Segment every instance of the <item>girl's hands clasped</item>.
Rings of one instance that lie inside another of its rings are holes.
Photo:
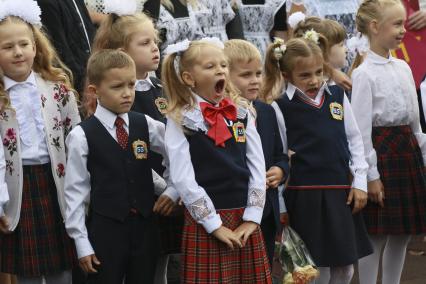
[[[236,233],[223,225],[216,230],[211,234],[222,242],[226,244],[229,248],[234,249],[234,245],[235,245],[241,248],[242,246],[240,239]]]
[[[243,222],[240,226],[235,229],[234,231],[238,237],[238,238],[241,242],[243,247],[245,246],[248,239],[253,232],[257,229],[259,225],[257,223],[251,222]]]

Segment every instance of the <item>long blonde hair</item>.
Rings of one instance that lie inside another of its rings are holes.
[[[2,112],[6,109],[10,108],[10,99],[5,90],[3,74],[2,70],[0,68],[0,111]]]
[[[186,107],[191,108],[195,106],[196,101],[194,96],[191,91],[189,86],[185,84],[182,78],[182,73],[185,71],[190,71],[194,65],[200,60],[200,53],[203,48],[210,47],[221,49],[215,45],[207,42],[197,41],[193,41],[189,44],[189,48],[183,52],[177,53],[172,53],[166,56],[162,64],[162,75],[163,89],[168,101],[168,113],[179,125],[181,122],[182,116],[182,110]],[[245,100],[239,97],[238,93],[231,83],[227,83],[225,89],[225,95],[233,100],[236,104],[245,107],[249,106],[248,105]]]
[[[369,25],[372,21],[376,21],[381,22],[383,19],[383,12],[385,8],[391,6],[396,5],[400,5],[404,6],[400,0],[364,0],[360,5],[356,15],[356,26],[358,31],[362,34],[366,36],[370,39],[371,35],[369,31]],[[358,53],[350,69],[350,74],[363,62],[363,58],[361,54]]]
[[[322,58],[324,61],[324,69],[327,73],[328,68],[324,58],[324,49],[327,50],[327,41],[325,37],[320,34],[319,35],[318,43],[308,39],[300,38],[291,38],[285,45],[285,50],[281,56],[277,59],[276,48],[281,48],[282,43],[276,42],[270,44],[267,50],[265,58],[264,77],[261,93],[261,99],[267,103],[271,103],[282,95],[282,91],[284,87],[284,80],[283,73],[291,74],[291,73],[295,66],[297,57],[308,57],[313,56]]]

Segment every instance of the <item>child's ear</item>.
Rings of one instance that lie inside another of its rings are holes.
[[[89,85],[88,85],[87,89],[90,96],[97,98],[98,98],[98,94],[96,85],[92,84],[91,84]]]
[[[181,76],[184,83],[188,86],[192,88],[196,87],[195,86],[195,81],[191,73],[190,72],[184,71]]]
[[[377,35],[379,32],[379,24],[377,20],[372,20],[369,24],[369,29],[373,34]]]

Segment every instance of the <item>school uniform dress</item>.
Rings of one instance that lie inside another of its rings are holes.
[[[281,168],[285,174],[283,181],[285,180],[289,171],[288,156],[283,153],[283,148],[276,117],[273,107],[256,99],[253,103],[253,105],[256,111],[256,127],[261,139],[263,152],[265,160],[266,170],[274,166]],[[275,237],[281,226],[280,219],[280,213],[278,189],[276,188],[269,188],[266,192],[266,198],[261,225],[262,232],[264,237],[270,265],[272,265],[275,247]]]
[[[273,29],[276,16],[282,17],[286,18],[286,10],[285,6],[286,0],[238,0],[237,3],[243,27],[243,31],[245,38],[256,46],[264,58],[268,46],[271,42],[270,33]]]
[[[231,6],[230,1],[226,0],[213,1],[205,0],[198,1],[196,9],[194,9],[195,18],[202,30],[206,37],[215,37],[219,39],[224,42],[229,39],[227,32],[227,26],[234,18],[236,16]]]
[[[160,1],[154,0],[136,0],[137,7],[137,11],[139,12],[143,12],[145,13],[154,19],[158,19],[159,11]],[[84,0],[85,3],[88,9],[95,12],[100,13],[105,13],[105,0]]]
[[[165,6],[161,5],[159,17],[157,24],[157,28],[160,32],[160,37],[162,41],[160,48],[162,54],[168,45],[177,43],[186,39],[191,41],[205,37],[203,32],[195,17],[195,14],[192,5],[184,5],[178,0],[171,0],[174,6],[174,10],[172,11],[168,10]]]
[[[98,104],[95,115],[84,121],[71,132],[67,141],[69,162],[67,169],[69,173],[65,181],[65,197],[67,202],[66,223],[67,232],[75,241],[78,258],[95,254],[101,263],[97,274],[88,274],[89,283],[121,284],[125,277],[127,283],[153,283],[156,261],[159,250],[159,235],[152,211],[154,203],[154,189],[151,169],[148,158],[152,151],[164,154],[164,125],[147,116],[133,112],[117,115]],[[86,209],[89,214],[85,216]]]
[[[364,152],[361,137],[348,101],[342,89],[334,89],[330,91],[325,82],[314,101],[290,83],[287,88],[286,93],[276,101],[281,110],[284,117],[287,143],[284,148],[295,152],[291,157],[290,178],[285,193],[285,200],[290,219],[290,225],[300,234],[311,254],[316,265],[322,267],[330,267],[351,265],[360,258],[372,253],[372,250],[361,214],[352,214],[352,208],[346,204],[350,188],[355,188],[366,191],[367,187],[366,178],[366,173],[368,166],[363,156]],[[354,179],[351,183],[351,174]]]
[[[152,118],[165,124],[166,120],[165,114],[167,110],[167,100],[163,95],[161,81],[154,77],[147,77],[146,79],[137,81],[135,87],[136,91],[135,98],[132,108],[132,111],[146,114]],[[158,216],[159,227],[161,238],[161,252],[164,254],[180,253],[181,247],[183,220],[183,215],[179,215],[175,216]],[[164,167],[162,163],[163,157],[156,153],[152,153],[148,158],[152,168],[160,175],[162,175],[164,171]]]
[[[7,77],[4,78],[5,88],[11,100],[11,108],[7,108],[0,113],[0,133],[3,140],[7,188],[2,187],[2,206],[10,224],[9,230],[13,233],[3,235],[1,250],[1,268],[3,272],[25,277],[35,277],[54,274],[71,269],[76,260],[74,247],[71,239],[67,236],[63,222],[65,214],[65,203],[63,195],[63,186],[66,166],[65,139],[69,132],[80,120],[74,93],[68,90],[61,83],[46,81],[37,73],[32,72],[25,82],[16,82]]]
[[[174,120],[168,118],[165,138],[167,142],[166,147],[170,161],[170,175],[171,183],[180,195],[186,207],[182,247],[182,283],[271,283],[270,272],[262,235],[259,228],[251,235],[245,247],[231,249],[210,234],[222,225],[234,231],[244,220],[260,224],[265,200],[265,167],[260,140],[252,118],[246,109],[239,107],[237,113],[232,110],[236,107],[225,98],[216,106],[211,105],[195,94],[196,103],[194,107],[185,107],[182,114],[182,124],[178,125]],[[217,124],[222,123],[222,134],[227,137],[220,141],[210,138],[215,129],[207,123],[216,113],[218,117]],[[225,120],[226,125],[224,126],[221,119]]]
[[[361,130],[365,147],[365,155],[369,165],[368,174],[368,181],[380,179],[384,186],[384,209],[375,203],[369,202],[364,210],[365,222],[370,234],[417,234],[426,232],[426,177],[424,169],[424,164],[426,156],[426,136],[422,133],[419,118],[419,110],[415,85],[411,71],[406,62],[391,56],[386,58],[369,51],[365,60],[353,73],[352,104],[356,118]]]

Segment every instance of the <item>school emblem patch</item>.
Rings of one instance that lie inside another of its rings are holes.
[[[160,98],[155,99],[155,105],[156,105],[159,112],[164,115],[165,113],[166,115],[168,105],[167,102],[166,98],[158,97]]]
[[[146,142],[139,140],[137,140],[132,143],[133,152],[137,160],[146,159],[147,159],[148,155],[148,150]]]
[[[245,143],[246,141],[246,132],[244,124],[240,122],[236,122],[238,123],[234,123],[232,127],[233,129],[234,139],[235,137],[236,142],[241,143]]]
[[[342,105],[336,102],[332,102],[330,105],[330,111],[333,118],[337,120],[343,120],[343,109]]]

